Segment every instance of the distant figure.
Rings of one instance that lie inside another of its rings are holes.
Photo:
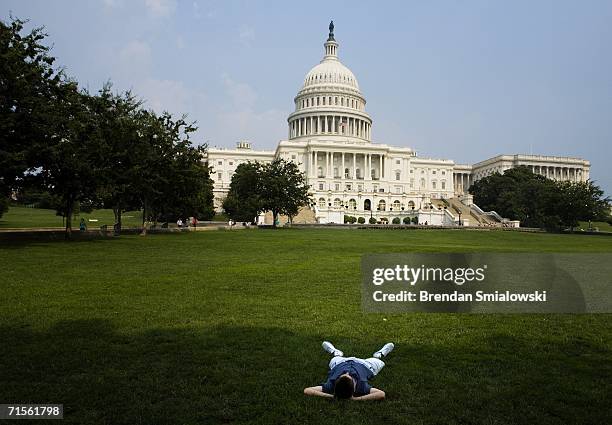
[[[182,228],[183,224],[183,222],[181,218],[179,218],[176,223],[178,228]]]
[[[319,386],[304,388],[304,394],[329,398],[360,400],[381,400],[385,398],[385,394],[382,390],[372,387],[367,381],[378,374],[386,364],[380,359],[387,356],[394,348],[394,343],[387,343],[370,358],[364,359],[353,357],[343,357],[343,352],[335,348],[331,342],[324,341],[322,345],[324,350],[333,355],[329,365],[329,370],[326,382]]]
[[[192,226],[195,228],[197,228],[198,221],[196,217],[194,217],[196,216],[192,217]]]
[[[81,217],[79,226],[80,232],[85,232],[87,230],[87,226],[85,221],[83,217],[82,219]]]

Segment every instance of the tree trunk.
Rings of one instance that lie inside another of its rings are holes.
[[[277,226],[277,222],[278,212],[273,210],[273,227],[276,228]]]
[[[142,219],[142,230],[140,235],[142,236],[146,236],[147,232],[146,221],[146,199],[145,199],[143,204]]]
[[[116,236],[120,236],[121,232],[121,225],[122,227],[121,220],[122,210],[120,206],[116,206],[113,210],[115,217],[114,235]]]
[[[71,197],[68,197],[66,205],[66,209],[65,213],[66,215],[65,226],[65,240],[70,240],[72,236],[71,225],[72,216],[73,208],[73,203]]]

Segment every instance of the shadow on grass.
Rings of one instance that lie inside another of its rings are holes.
[[[276,328],[258,328],[231,326],[154,329],[139,334],[116,330],[110,320],[62,321],[45,331],[34,331],[28,327],[1,326],[0,366],[1,374],[0,398],[1,402],[64,403],[65,423],[116,424],[318,423],[386,423],[589,424],[610,423],[611,349],[579,338],[561,344],[552,342],[543,334],[541,340],[521,339],[500,335],[472,339],[455,346],[399,343],[387,360],[387,366],[372,383],[387,392],[387,401],[366,403],[336,402],[305,397],[302,388],[323,382],[329,357],[320,349],[321,338],[316,335],[305,335]],[[365,337],[359,341],[348,341],[330,334],[329,338],[348,354],[366,357],[383,343]]]

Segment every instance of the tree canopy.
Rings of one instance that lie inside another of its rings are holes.
[[[558,228],[562,226],[573,227],[581,220],[587,221],[597,218],[606,219],[608,199],[603,197],[603,191],[591,181],[583,182],[555,181],[534,173],[527,167],[521,166],[506,171],[502,174],[496,173],[479,180],[470,187],[469,192],[474,195],[474,202],[484,210],[492,210],[513,220],[520,220],[522,225],[527,227]]]
[[[262,212],[271,211],[273,215],[273,225],[276,226],[278,215],[283,214],[292,218],[299,212],[299,208],[310,203],[309,187],[306,182],[305,176],[294,162],[278,158],[267,164],[261,164],[252,162],[240,164],[233,175],[228,195],[223,204],[224,209],[229,217],[237,221],[253,221]]]

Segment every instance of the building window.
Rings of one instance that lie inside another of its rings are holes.
[[[218,180],[221,181],[222,179],[222,172],[218,172],[217,175]]]
[[[441,182],[441,189],[444,190],[446,189],[446,181],[444,180],[442,181]]]
[[[396,165],[400,165],[401,164],[401,160],[397,159],[396,161]]]
[[[414,180],[412,177],[410,180],[410,188],[413,188],[414,186]]]
[[[349,168],[345,168],[344,172],[344,176],[345,178],[349,178],[350,171],[349,173]]]
[[[349,202],[349,209],[351,210],[355,210],[356,208],[356,203],[355,199],[350,199]]]
[[[372,179],[376,179],[376,171],[373,167],[371,170],[371,177]]]
[[[434,176],[436,174],[436,170],[433,170],[432,173]]]
[[[324,183],[319,183],[319,190],[322,190],[320,191],[324,190]]]
[[[380,200],[378,204],[378,210],[381,211],[385,211],[386,209],[386,202],[384,200]]]
[[[326,207],[326,202],[325,198],[321,198],[323,197],[319,198],[318,203],[320,209],[325,209]]]
[[[401,209],[400,202],[401,201],[397,200],[393,202],[393,210],[396,211],[400,211]]]
[[[402,187],[400,186],[396,186],[396,192],[397,194],[401,194],[402,192]]]
[[[396,171],[395,176],[396,181],[399,181],[401,177],[401,173],[398,171]]]
[[[323,172],[323,171],[322,167],[318,167],[318,177],[320,178],[324,177]]]
[[[361,184],[359,185],[358,186],[358,191],[361,192],[363,191],[363,185]]]
[[[339,191],[340,189],[340,185],[341,184],[337,183],[335,185],[335,191]]]
[[[435,189],[437,188],[437,183],[436,181],[432,181],[432,188]]]
[[[423,190],[425,188],[426,182],[424,178],[421,178],[420,182],[420,186]]]
[[[441,175],[445,175],[445,171],[440,172],[443,174]]]
[[[411,210],[415,208],[415,203],[413,201],[409,201],[408,204],[408,208]]]
[[[341,205],[341,200],[339,198],[335,198],[333,204],[333,205],[335,208],[339,208]]]
[[[377,192],[378,191],[378,187],[377,185],[373,185],[373,192]]]
[[[218,161],[218,165],[223,165],[223,161],[221,160],[222,161]]]
[[[336,166],[333,170],[334,174],[334,178],[338,178],[340,177],[339,175],[339,171],[337,167]]]
[[[358,167],[356,170],[356,177],[357,179],[361,179],[361,171]]]
[[[292,160],[295,160],[296,159],[296,155],[291,155]]]
[[[346,184],[346,189],[347,191],[351,191],[352,190],[352,186],[349,182],[349,184]]]
[[[410,174],[413,174],[413,171],[415,170],[410,169]]]

